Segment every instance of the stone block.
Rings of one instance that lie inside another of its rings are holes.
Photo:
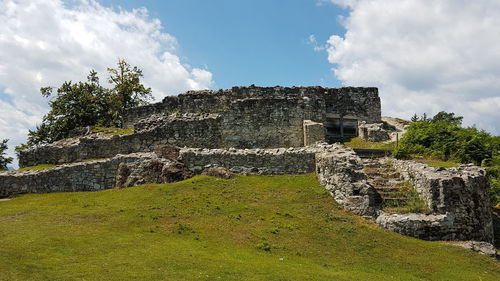
[[[365,122],[361,122],[358,126],[359,137],[362,139],[373,142],[378,142],[390,140],[390,135],[388,131],[383,128],[383,123],[375,123],[369,124]]]
[[[325,140],[325,129],[322,123],[314,122],[310,120],[304,120],[303,123],[304,142],[304,146],[309,146],[318,142],[324,142]]]

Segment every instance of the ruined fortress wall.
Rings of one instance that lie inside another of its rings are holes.
[[[479,237],[467,230],[467,226],[461,225],[457,225],[452,214],[438,214],[434,213],[428,214],[415,213],[395,214],[382,212],[376,219],[376,223],[382,227],[400,234],[413,237],[424,240],[433,241],[469,240],[490,241],[490,240]],[[463,231],[463,235],[457,236],[457,232],[460,235]]]
[[[20,153],[20,166],[23,167],[46,163],[66,163],[92,158],[105,158],[121,153],[126,153],[150,151],[159,144],[170,144],[180,146],[211,148],[256,148],[299,147],[304,146],[303,120],[310,120],[321,123],[325,122],[328,114],[355,114],[362,120],[373,122],[380,120],[380,101],[376,88],[350,88],[294,87],[290,88],[278,87],[235,87],[229,90],[209,91],[193,91],[174,97],[166,97],[162,102],[132,109],[125,113],[125,125],[129,126],[133,123],[135,134],[110,138],[82,137],[79,142],[67,145],[53,144],[26,150]]]
[[[120,154],[112,158],[67,164],[44,170],[15,171],[0,173],[0,198],[25,193],[39,193],[73,191],[95,191],[113,188],[116,186],[116,177],[120,163],[128,163],[131,169],[149,169],[147,164],[154,160],[163,162],[168,161],[160,158],[154,153],[133,153],[125,155]],[[206,167],[223,167],[237,173],[260,174],[300,174],[314,172],[315,168],[315,151],[306,148],[290,149],[210,149],[182,148],[180,152],[180,158],[189,170],[195,173],[199,173]],[[148,170],[146,174],[155,173]]]
[[[325,95],[325,101],[326,113],[332,113],[342,115],[350,115],[357,116],[360,121],[364,121],[367,123],[377,123],[381,122],[381,103],[377,88],[370,87],[366,88],[350,87],[344,87],[342,88],[328,88]]]
[[[382,198],[368,182],[361,160],[351,149],[341,145],[316,144],[312,146],[299,148],[249,149],[231,149],[184,148],[179,151],[180,159],[185,167],[195,174],[209,167],[223,167],[237,173],[260,174],[298,174],[316,171],[319,181],[329,191],[336,201],[356,214],[372,218],[381,226],[401,234],[427,240],[473,240],[492,242],[493,234],[487,177],[481,168],[473,166],[464,166],[448,169],[429,167],[423,164],[408,161],[394,160],[394,166],[408,179],[431,208],[431,212],[424,214],[389,214],[380,210]],[[118,155],[110,159],[69,164],[51,169],[40,171],[10,172],[0,173],[0,197],[29,192],[35,193],[61,191],[92,191],[115,187],[117,169],[122,162],[133,163],[130,167],[139,167],[149,173],[151,165],[143,165],[157,156],[152,153],[137,153],[126,155]]]
[[[345,115],[355,115],[359,116],[361,121],[372,123],[380,122],[381,118],[381,106],[377,88],[348,87],[338,88],[306,87],[259,87],[252,86],[248,87],[234,87],[228,90],[208,91],[210,90],[194,91],[189,91],[183,94],[165,97],[161,102],[144,106],[133,108],[126,111],[124,115],[124,127],[132,128],[135,123],[154,114],[191,113],[218,113],[223,112],[230,108],[235,101],[245,99],[259,99],[263,100],[284,99],[292,99],[298,102],[311,101],[311,106],[316,112],[324,111],[322,117],[324,119],[324,113],[329,113]],[[299,110],[303,108],[300,104],[297,108]],[[305,119],[315,120],[306,116]],[[316,120],[322,122],[325,120]]]
[[[215,91],[204,90],[200,91],[191,91],[175,96],[167,96],[160,102],[143,106],[128,109],[124,114],[124,122],[123,127],[130,128],[134,127],[134,124],[142,119],[146,119],[152,115],[157,114],[190,113],[216,113],[221,112],[229,106],[231,96],[230,94],[230,90],[223,90]]]
[[[76,162],[86,159],[91,159],[108,158],[118,154],[126,154],[136,152],[145,152],[152,151],[159,145],[169,144],[178,146],[205,147],[211,148],[220,147],[220,132],[217,117],[211,116],[207,118],[176,118],[168,120],[166,126],[155,127],[151,129],[129,135],[116,136],[110,137],[85,137],[78,139],[75,143],[67,145],[57,143],[33,148],[21,151],[19,161],[20,167],[34,166],[40,164],[56,164]]]
[[[19,172],[15,171],[0,173],[0,198],[18,194],[29,193],[68,192],[69,191],[97,191],[115,187],[115,180],[116,172],[120,163],[139,163],[157,157],[150,153],[135,153],[137,154],[121,155],[108,159],[68,164],[50,169],[44,170],[34,170]]]
[[[335,147],[325,148],[316,154],[316,171],[319,181],[331,193],[335,200],[346,208],[359,215],[372,217],[380,226],[401,234],[427,240],[469,240],[493,242],[493,231],[491,209],[489,205],[489,186],[485,171],[479,167],[463,165],[457,168],[434,168],[414,161],[392,160],[394,166],[407,180],[411,181],[420,196],[429,207],[431,211],[425,214],[408,213],[404,214],[391,214],[381,211],[381,199],[374,188],[366,182],[366,176],[360,159],[350,148]]]
[[[453,225],[449,230],[448,236],[458,240],[474,240],[491,242],[493,239],[493,230],[491,209],[489,205],[490,200],[489,185],[485,170],[479,167],[471,165],[462,165],[456,168],[436,168],[412,161],[394,160],[394,166],[403,176],[411,182],[421,197],[427,204],[433,213],[447,215],[451,221]],[[421,232],[428,232],[424,228]],[[424,233],[420,235],[428,235]]]
[[[182,162],[186,165],[188,169],[195,173],[200,173],[204,168],[215,167],[220,167],[228,169],[236,173],[265,174],[301,174],[314,172],[315,168],[315,151],[309,150],[304,148],[292,149],[286,149],[282,148],[276,149],[208,149],[186,148],[180,150],[180,157]]]
[[[324,110],[314,110],[308,101],[292,99],[275,98],[273,99],[243,99],[233,103],[229,110],[223,113],[221,123],[222,147],[251,148],[299,147],[304,146],[303,125],[303,120],[308,119],[321,120],[324,115]]]

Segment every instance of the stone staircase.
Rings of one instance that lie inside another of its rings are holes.
[[[400,174],[393,167],[387,160],[381,159],[377,159],[363,158],[364,166],[364,170],[368,177],[368,182],[375,188],[382,198],[382,209],[390,211],[391,208],[403,208],[407,206],[409,201],[409,195],[408,197],[409,190]]]

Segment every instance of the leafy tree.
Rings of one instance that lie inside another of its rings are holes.
[[[65,82],[56,90],[52,87],[44,87],[40,89],[42,95],[47,98],[54,97],[49,103],[51,110],[44,116],[41,124],[33,131],[29,131],[27,144],[19,146],[17,150],[39,144],[50,143],[68,137],[74,128],[90,126],[116,127],[122,125],[122,113],[124,109],[147,103],[152,97],[150,88],[146,88],[141,82],[142,70],[136,67],[132,67],[124,60],[119,60],[116,68],[108,68],[109,78],[112,88],[108,89],[100,85],[97,73],[91,69],[86,82]]]
[[[464,117],[459,116],[455,116],[455,114],[453,113],[447,113],[443,111],[442,111],[438,113],[432,118],[432,122],[439,122],[441,121],[448,122],[455,125],[461,125],[463,118]]]
[[[7,164],[8,164],[12,163],[13,159],[12,157],[8,157],[4,156],[5,152],[5,149],[6,151],[8,147],[7,145],[8,139],[3,139],[5,140],[0,141],[0,170],[7,170]]]
[[[58,88],[55,94],[57,97],[49,102],[50,112],[43,117],[42,125],[37,126],[35,131],[29,131],[28,141],[28,145],[53,142],[67,137],[72,130],[78,127],[83,127],[91,125],[110,125],[111,118],[107,116],[108,112],[107,98],[107,90],[99,84],[99,79],[96,72],[91,70],[87,78],[87,82],[82,82],[74,83],[70,81],[64,82],[62,86]],[[54,95],[54,88],[50,87],[45,87],[40,90],[44,97],[49,97]]]
[[[145,88],[143,84],[140,83],[140,78],[143,77],[142,70],[135,66],[133,68],[124,60],[119,60],[117,69],[109,68],[107,69],[110,74],[109,81],[114,87],[110,90],[113,101],[115,103],[121,107],[126,108],[134,107],[136,106],[145,104],[152,99],[151,88]]]

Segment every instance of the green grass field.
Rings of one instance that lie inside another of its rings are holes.
[[[31,194],[0,202],[0,280],[500,280],[500,263],[490,258],[456,247],[437,242],[426,242],[392,233],[343,210],[318,183],[314,174],[296,176],[239,176],[231,180],[200,176],[181,182],[162,185],[148,185],[124,189],[82,193]]]

